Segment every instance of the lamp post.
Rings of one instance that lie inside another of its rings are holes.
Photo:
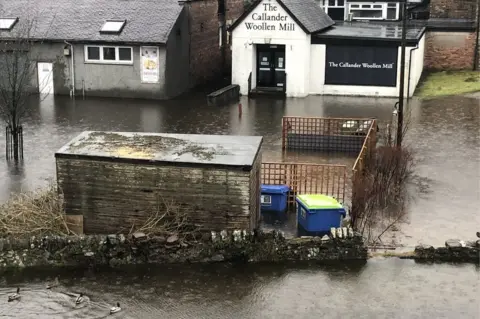
[[[397,134],[396,143],[397,147],[401,147],[402,143],[403,135],[403,119],[404,99],[405,77],[405,67],[406,45],[407,23],[407,0],[403,0],[402,5],[402,27],[401,50],[400,75],[399,96],[398,106],[397,127]]]

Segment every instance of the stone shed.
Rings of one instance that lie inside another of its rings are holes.
[[[260,211],[260,178],[262,137],[247,136],[170,134],[85,131],[63,147],[55,154],[58,187],[64,194],[68,219],[77,225],[76,231],[89,234],[98,233],[115,233],[129,231],[133,224],[139,225],[157,212],[162,212],[167,206],[179,215],[186,216],[189,223],[197,226],[206,231],[214,230],[253,229],[258,226]]]

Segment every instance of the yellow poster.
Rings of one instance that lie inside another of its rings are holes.
[[[141,81],[144,83],[159,83],[159,47],[141,47]]]

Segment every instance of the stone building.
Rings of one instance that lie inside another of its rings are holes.
[[[183,93],[193,87],[221,76],[228,68],[230,58],[226,33],[226,24],[240,15],[243,9],[243,2],[239,0],[188,0],[184,1],[170,0],[85,0],[81,1],[63,0],[0,0],[0,39],[4,41],[21,38],[27,38],[34,42],[30,50],[33,58],[38,62],[31,84],[32,89],[41,93],[95,96],[164,99],[171,98]]]

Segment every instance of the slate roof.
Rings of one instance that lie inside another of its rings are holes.
[[[63,41],[119,42],[138,43],[166,43],[169,33],[182,12],[183,8],[176,0],[0,0],[0,17],[19,17],[19,23],[10,31],[0,31],[0,38],[7,38],[15,34],[15,30],[22,30],[22,22],[35,20],[32,29],[32,38]],[[110,19],[116,19],[127,20],[125,27],[119,35],[103,34],[99,32],[105,21]]]
[[[276,0],[304,31],[309,34],[319,32],[328,28],[335,24],[335,23],[325,12],[315,0]],[[257,0],[234,22],[230,28],[232,30],[246,18],[263,0]]]

